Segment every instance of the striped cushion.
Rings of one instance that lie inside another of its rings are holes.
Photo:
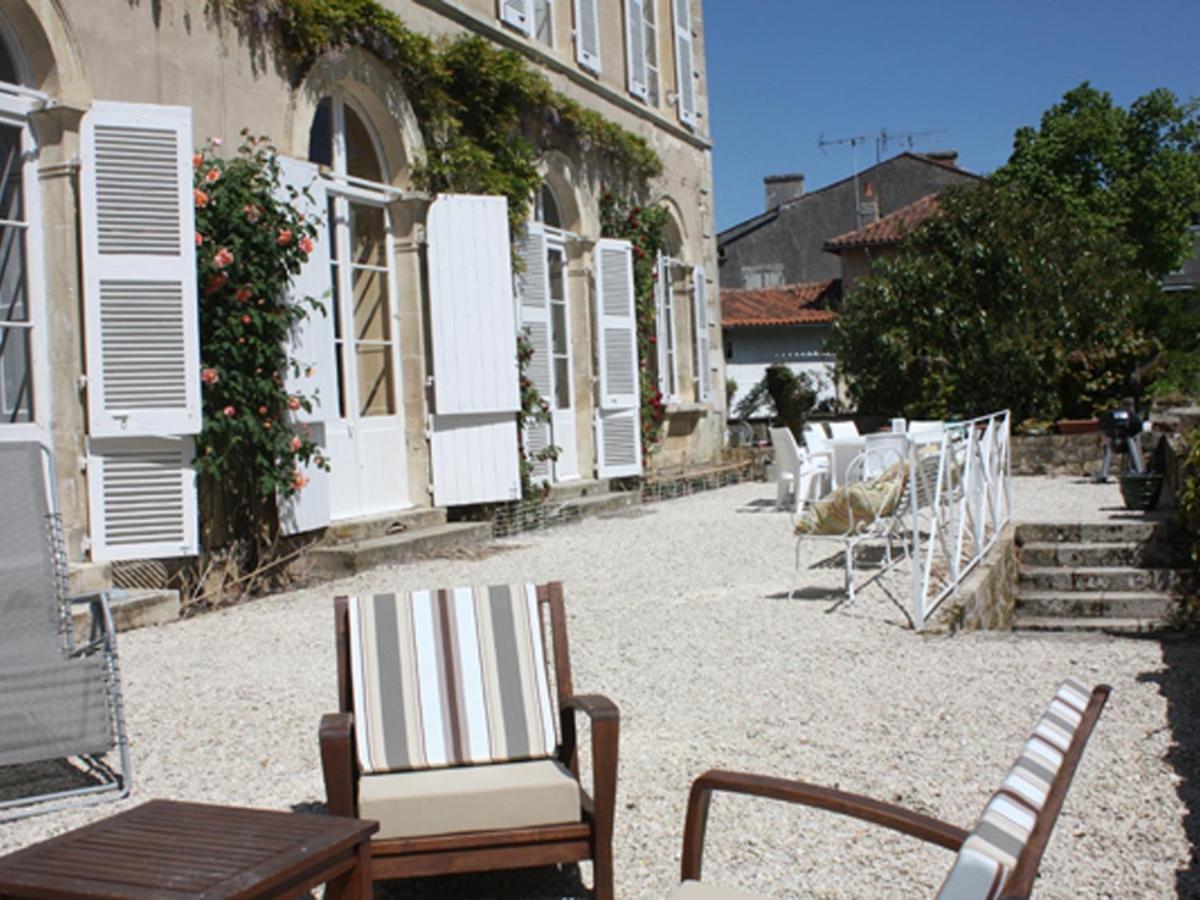
[[[349,599],[350,658],[357,755],[362,773],[399,772],[449,766],[546,758],[554,754],[557,738],[535,585],[460,588]]]
[[[1079,681],[1068,679],[1063,682],[1023,748],[1021,755],[1007,774],[999,791],[992,797],[975,827],[962,846],[954,865],[939,893],[939,900],[964,900],[968,898],[992,898],[998,896],[1027,841],[1046,799],[1052,782],[1061,767],[1065,753],[1080,723],[1091,694]]]

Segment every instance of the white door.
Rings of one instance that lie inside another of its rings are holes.
[[[333,520],[374,514],[409,506],[405,438],[399,376],[398,321],[390,214],[382,196],[372,197],[368,191],[343,192],[330,185],[329,222],[333,224],[331,247],[333,297],[330,304],[333,315],[338,394],[337,416],[327,423],[326,436],[330,467],[330,513]]]
[[[579,477],[575,411],[573,399],[569,301],[566,256],[565,249],[561,241],[549,235],[547,243],[547,271],[549,291],[551,368],[553,389],[550,396],[552,441],[559,449],[558,456],[553,465],[554,481],[562,481]]]

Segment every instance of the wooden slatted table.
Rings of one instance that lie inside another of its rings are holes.
[[[15,852],[0,859],[0,897],[45,898],[156,898],[167,900],[293,896],[325,882],[327,898],[369,898],[371,894],[369,838],[379,828],[375,821],[161,800],[154,800],[122,813]]]

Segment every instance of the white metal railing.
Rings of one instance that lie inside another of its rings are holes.
[[[1011,518],[1012,498],[1010,448],[1010,414],[1007,410],[969,420],[947,423],[939,441],[915,445],[910,460],[910,554],[913,582],[912,625],[921,631],[929,617],[946,598],[954,594],[965,576],[983,559]]]

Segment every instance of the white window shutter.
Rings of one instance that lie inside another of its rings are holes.
[[[600,389],[596,415],[597,475],[602,478],[637,475],[642,472],[636,312],[632,249],[628,241],[602,238],[595,245],[596,331]]]
[[[656,330],[655,341],[657,353],[658,373],[658,385],[665,402],[674,402],[678,401],[677,352],[673,286],[671,278],[672,274],[672,259],[659,255],[657,262],[658,277],[655,283],[656,315]]]
[[[97,561],[174,557],[195,555],[198,551],[198,518],[195,474],[190,464],[195,454],[191,437],[177,438],[93,439],[88,441],[88,465],[91,558]]]
[[[696,378],[696,395],[700,402],[707,403],[711,398],[710,341],[708,322],[706,274],[703,267],[698,266],[693,268],[693,314]]]
[[[276,157],[279,167],[281,199],[294,205],[317,229],[313,250],[289,286],[288,302],[303,304],[308,314],[293,327],[288,344],[288,354],[297,363],[299,372],[289,367],[285,375],[285,386],[289,394],[302,394],[311,399],[312,411],[299,410],[289,414],[289,421],[308,424],[310,438],[325,450],[323,423],[338,417],[335,338],[329,226],[325,185],[315,164],[287,157]],[[279,522],[282,533],[290,535],[325,527],[331,520],[330,472],[311,464],[300,468],[309,481],[300,491],[279,501]],[[315,298],[324,307],[324,312],[312,309],[304,300],[309,297]]]
[[[527,36],[531,36],[533,32],[533,0],[498,0],[501,20],[513,26]]]
[[[519,245],[519,254],[526,269],[518,276],[520,327],[530,342],[533,352],[526,369],[527,376],[544,400],[549,401],[553,396],[549,288],[545,230],[540,223],[527,223],[526,232]],[[550,422],[525,423],[525,440],[527,453],[531,455],[547,448],[551,444]],[[545,482],[551,478],[550,461],[546,460],[533,464],[531,477],[534,482]]]
[[[192,170],[191,111],[185,108],[96,101],[82,122],[81,211],[89,431],[92,436],[150,436],[196,434],[201,424]]]
[[[513,286],[507,203],[503,197],[442,194],[430,207],[426,222],[433,393],[431,448],[434,502],[442,506],[510,500],[521,497],[516,417],[520,409]]]
[[[644,20],[643,0],[625,0],[626,43],[628,74],[628,89],[630,93],[644,100],[648,98]]]
[[[581,66],[597,74],[601,73],[600,37],[599,20],[597,5],[598,0],[574,0],[575,24],[575,39],[577,60]]]
[[[691,19],[690,0],[672,0],[674,18],[677,100],[679,118],[684,124],[695,127],[697,119],[697,109],[695,84],[693,42]]]

